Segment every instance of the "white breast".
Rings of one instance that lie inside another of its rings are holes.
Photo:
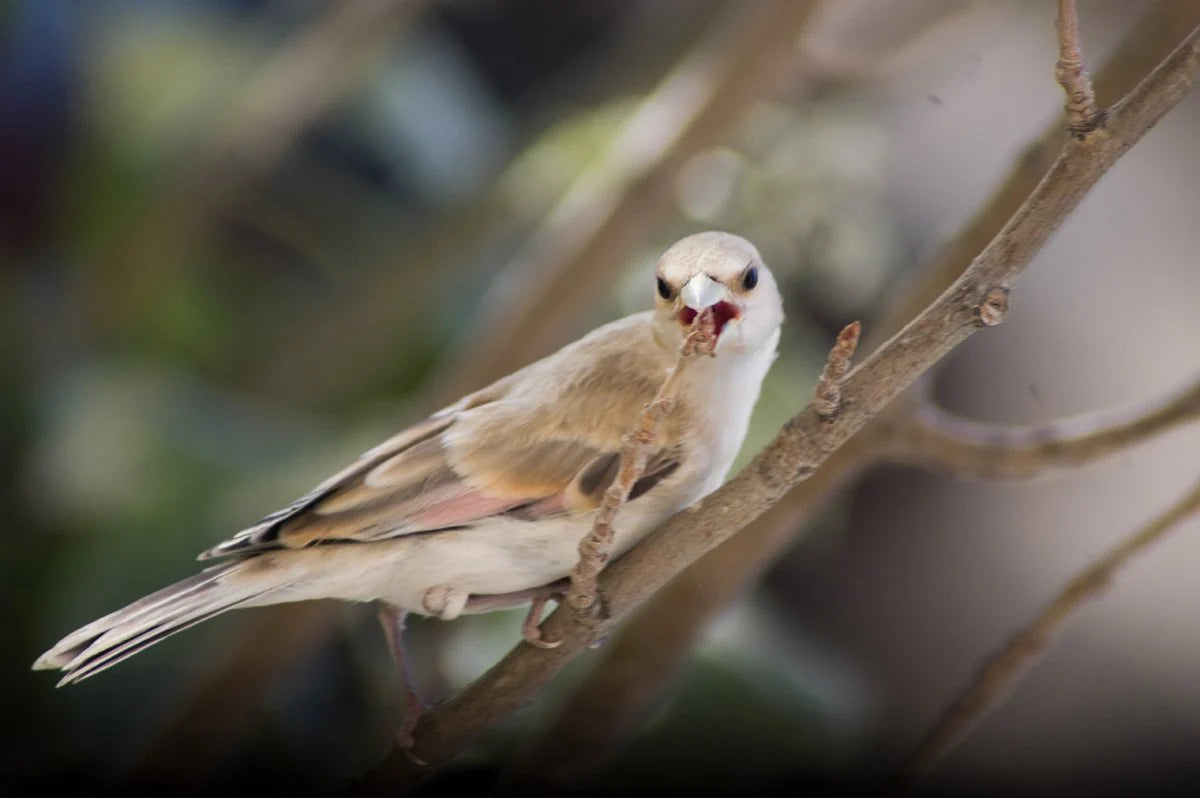
[[[685,373],[684,388],[694,397],[705,397],[698,405],[705,421],[697,431],[695,453],[699,461],[707,458],[705,473],[688,505],[722,484],[744,441],[751,415],[760,393],[762,382],[775,357],[780,334],[778,328],[767,346],[747,352],[729,352],[715,358],[702,358]]]

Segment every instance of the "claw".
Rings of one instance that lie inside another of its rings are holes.
[[[554,649],[561,645],[562,640],[552,641],[545,640],[539,627],[543,610],[550,596],[546,595],[539,595],[532,599],[521,629],[523,639],[529,644],[542,649]]]
[[[401,751],[415,764],[423,767],[428,765],[428,763],[416,755],[413,750],[415,742],[412,732],[420,715],[418,715],[410,722],[406,720],[403,728],[396,735],[396,742],[397,748]]]

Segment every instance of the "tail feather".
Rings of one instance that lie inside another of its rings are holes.
[[[65,637],[36,661],[33,669],[58,669],[63,667],[106,633],[119,628],[133,628],[134,622],[169,603],[178,605],[188,596],[206,588],[214,587],[220,573],[229,569],[217,567],[209,569],[146,596],[117,611],[91,622]]]
[[[153,626],[118,645],[104,648],[99,640],[63,669],[65,673],[58,686],[77,683],[117,664],[158,642],[237,606],[241,600],[188,617],[184,616],[159,625]],[[259,594],[251,594],[247,599],[255,597]]]
[[[39,658],[33,665],[33,669],[60,669],[66,673],[58,686],[81,681],[122,661],[167,637],[270,592],[280,586],[255,579],[237,580],[231,579],[246,563],[242,561],[216,566],[165,588],[89,624],[67,636]]]

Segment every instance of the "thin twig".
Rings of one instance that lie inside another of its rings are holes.
[[[1187,519],[1200,511],[1200,481],[1189,493],[1163,514],[1109,550],[1076,575],[1049,605],[1009,641],[1002,651],[987,661],[967,690],[954,700],[909,758],[897,771],[896,784],[901,788],[928,771],[958,745],[985,716],[1008,696],[1018,680],[1034,663],[1035,658],[1048,648],[1066,623],[1089,600],[1096,598],[1111,584],[1116,572]]]
[[[629,620],[602,650],[601,657],[530,749],[530,758],[520,763],[518,777],[558,783],[592,771],[628,737],[675,676],[707,624],[747,587],[800,533],[833,495],[886,454],[886,442],[912,408],[911,403],[896,403],[830,457],[811,479],[801,483],[759,519],[673,579]],[[894,334],[942,292],[1000,230],[1048,170],[1064,136],[1065,120],[1055,119],[1023,152],[1002,182],[963,228],[897,290],[900,296],[886,307],[878,321],[870,326],[866,346],[868,352]],[[1160,0],[1141,16],[1096,74],[1096,88],[1101,97],[1123,96],[1170,51],[1183,33],[1200,22],[1200,0]]]
[[[1135,405],[1031,426],[1012,426],[971,421],[938,407],[927,395],[919,398],[910,417],[896,429],[895,434],[880,451],[886,459],[950,473],[956,476],[990,479],[1020,479],[1041,476],[1056,468],[1078,467],[1100,459],[1183,424],[1200,421],[1200,375],[1182,390]]]
[[[861,322],[855,321],[848,325],[839,333],[834,346],[829,353],[824,367],[817,381],[812,402],[814,408],[819,415],[826,418],[833,416],[841,408],[841,385],[849,368],[860,339],[862,328]]]
[[[1101,120],[1089,75],[1085,72],[1078,30],[1076,0],[1059,0],[1056,24],[1058,34],[1059,58],[1056,65],[1055,74],[1066,95],[1065,107],[1069,130],[1072,135],[1081,136],[1095,129]]]
[[[1131,406],[1032,427],[1011,427],[967,421],[938,408],[926,395],[912,401],[898,400],[878,423],[852,440],[827,463],[755,523],[668,584],[630,620],[605,648],[603,657],[516,768],[515,779],[521,783],[573,783],[612,755],[616,742],[628,736],[679,668],[704,625],[699,622],[725,606],[729,596],[739,593],[768,552],[777,552],[789,535],[785,530],[801,526],[834,491],[869,466],[887,460],[965,476],[993,479],[1027,478],[1046,474],[1057,468],[1078,467],[1124,450],[1183,425],[1200,420],[1200,377],[1184,389]],[[895,424],[889,419],[896,414],[907,419]]]
[[[598,609],[597,578],[609,560],[614,536],[613,523],[620,508],[626,503],[635,483],[644,474],[651,449],[656,440],[659,422],[673,407],[682,375],[687,365],[700,355],[712,355],[716,342],[712,309],[706,308],[697,315],[681,345],[676,363],[670,370],[653,399],[646,405],[633,428],[623,439],[619,456],[620,464],[617,477],[605,492],[592,528],[579,543],[579,560],[570,573],[571,583],[565,601],[577,613],[595,618]]]
[[[1046,173],[1059,149],[1069,120],[1056,118],[1025,148],[1004,179],[966,225],[941,246],[915,277],[896,289],[900,298],[889,304],[868,332],[866,348],[871,350],[906,323],[931,302],[964,270],[971,260],[999,231]],[[1182,34],[1200,22],[1200,0],[1160,0],[1143,15],[1115,49],[1107,61],[1095,74],[1096,91],[1101,97],[1118,98],[1132,90],[1141,76],[1153,69],[1174,46]]]
[[[609,613],[599,626],[610,629],[679,572],[738,531],[780,499],[796,483],[809,477],[827,458],[942,357],[982,327],[980,303],[995,288],[1007,288],[1106,171],[1187,93],[1200,69],[1200,27],[1112,110],[1107,121],[1108,135],[1070,139],[1048,174],[1001,232],[942,296],[850,373],[842,386],[843,406],[837,416],[826,421],[810,405],[784,425],[778,436],[733,479],[693,507],[669,520],[601,574],[600,583]],[[365,786],[396,789],[418,782],[488,728],[532,699],[541,687],[589,644],[597,630],[580,624],[560,606],[543,624],[544,633],[564,642],[551,652],[520,644],[469,687],[422,717],[415,731],[414,753],[432,766],[415,770],[406,756],[397,752],[369,774]]]
[[[630,738],[665,691],[665,686],[674,682],[711,619],[728,606],[733,596],[744,595],[748,585],[764,567],[764,561],[784,548],[795,537],[794,530],[814,519],[875,460],[873,436],[859,433],[838,450],[830,460],[756,520],[697,563],[677,575],[634,613],[600,650],[600,659],[555,712],[555,718],[537,733],[519,760],[513,763],[510,778],[532,795],[588,781],[588,775],[597,772]]]

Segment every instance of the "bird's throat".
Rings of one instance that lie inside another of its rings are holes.
[[[714,325],[714,335],[718,340],[726,324],[730,321],[737,318],[740,314],[736,306],[729,302],[723,300],[712,306]],[[696,310],[689,307],[683,307],[679,313],[679,322],[686,327],[690,327],[698,314]]]

